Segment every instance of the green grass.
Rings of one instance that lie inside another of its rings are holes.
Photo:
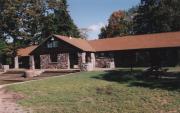
[[[22,84],[15,85],[11,86],[8,86],[8,89],[25,95],[26,98],[17,102],[23,106],[32,108],[35,113],[96,113],[156,113],[163,112],[161,113],[170,112],[180,112],[180,100],[179,83],[171,86],[170,88],[163,85],[163,82],[161,88],[155,80],[155,86],[152,87],[152,82],[141,80],[136,78],[128,71],[122,71],[120,72],[84,72],[61,77],[50,78],[45,80],[34,81]],[[132,73],[134,74],[138,74],[141,72],[137,70]],[[137,85],[137,83],[145,83],[142,85]]]

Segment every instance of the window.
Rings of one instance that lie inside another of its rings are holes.
[[[50,59],[52,63],[55,62],[55,64],[58,60],[57,54],[50,54]]]
[[[96,55],[97,59],[98,57],[101,58],[107,57],[112,58],[114,57],[113,53],[107,52],[109,53],[105,52],[107,53],[100,52],[102,53],[97,53]]]
[[[58,41],[53,41],[53,46],[54,48],[58,47]]]
[[[47,43],[47,48],[52,48],[52,43],[50,42]]]
[[[58,46],[58,41],[51,41],[47,42],[47,48],[57,48]]]

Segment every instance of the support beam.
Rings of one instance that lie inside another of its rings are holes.
[[[83,64],[86,63],[86,54],[87,53],[83,52],[81,58],[82,56],[82,62]]]
[[[111,61],[109,65],[110,70],[111,69],[114,69],[115,67],[115,62],[113,61]]]
[[[68,65],[68,69],[70,69],[70,53],[67,53],[67,58],[68,62],[67,60]]]
[[[95,67],[95,62],[96,64],[95,57],[95,53],[91,53],[91,62],[93,66],[94,69]]]
[[[81,70],[81,71],[85,71],[86,69],[86,52],[82,52],[84,53],[79,53],[79,66]]]
[[[19,64],[18,57],[17,55],[14,59],[14,67],[15,69],[19,69]]]
[[[35,68],[34,56],[30,56],[29,59],[30,57],[30,69],[34,70]]]
[[[110,69],[114,69],[115,67],[115,58],[114,53],[110,53],[110,57],[111,61],[110,60],[109,67]]]

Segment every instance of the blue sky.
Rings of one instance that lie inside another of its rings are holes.
[[[109,17],[112,13],[113,12],[119,10],[126,10],[136,5],[141,1],[139,0],[67,0],[68,2],[70,14],[76,25],[80,28],[86,28],[90,29],[89,33],[88,34],[89,39],[93,39],[97,38],[100,31],[100,28],[105,25],[106,25]]]

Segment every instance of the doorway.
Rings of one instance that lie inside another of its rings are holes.
[[[35,69],[40,69],[41,68],[40,65],[40,56],[39,55],[35,55],[34,57],[35,65]]]
[[[78,54],[76,53],[69,53],[70,67],[71,69],[76,68],[77,68],[78,64]]]

